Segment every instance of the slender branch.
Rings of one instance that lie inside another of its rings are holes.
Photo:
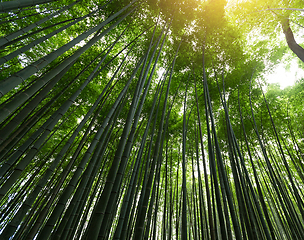
[[[266,11],[279,10],[283,10],[298,11],[304,11],[304,9],[294,8],[269,8],[267,9],[259,10],[258,12],[262,11]]]

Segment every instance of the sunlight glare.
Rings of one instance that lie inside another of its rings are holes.
[[[281,63],[277,65],[274,69],[272,73],[264,74],[264,76],[268,83],[279,83],[281,89],[283,89],[289,86],[293,86],[297,79],[298,80],[302,78],[304,78],[304,70],[298,67],[297,59],[292,59],[290,65],[290,69],[286,69],[284,63]]]

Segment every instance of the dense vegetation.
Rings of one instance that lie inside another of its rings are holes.
[[[287,64],[291,58],[301,58],[299,47],[289,41],[291,32],[297,34],[304,23],[301,12],[304,5],[303,1],[271,0],[227,1],[223,0],[45,0],[19,1],[0,1],[1,14],[0,38],[0,176],[0,239],[212,239],[304,239],[304,164],[304,124],[303,120],[304,79],[298,80],[294,86],[282,89],[276,84],[269,85],[264,77],[279,61]]]

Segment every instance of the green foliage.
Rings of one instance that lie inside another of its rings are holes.
[[[0,182],[1,238],[26,239],[146,239],[156,237],[164,239],[292,239],[302,239],[304,235],[303,214],[303,121],[304,79],[299,80],[295,85],[282,90],[278,85],[268,84],[263,75],[284,59],[286,66],[291,58],[285,40],[280,39],[282,19],[290,18],[295,34],[301,28],[293,23],[304,24],[301,13],[285,8],[303,8],[303,1],[287,1],[165,0],[129,1],[83,0],[56,16],[26,32],[21,33],[0,47],[0,57],[4,57],[41,38],[43,40],[1,65],[0,91],[10,84],[12,78],[33,71],[28,78],[24,79],[1,98],[0,112],[5,115],[0,125]],[[73,2],[69,0],[44,3],[21,9],[1,13],[0,36],[5,37],[46,17]],[[44,64],[44,58],[77,38],[80,43],[56,53],[56,58],[40,70],[32,64]],[[102,27],[84,37],[84,33],[105,22],[125,7],[127,8]],[[47,39],[43,37],[78,19],[82,19]],[[88,45],[102,34],[96,43]]]

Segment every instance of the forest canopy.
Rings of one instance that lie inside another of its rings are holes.
[[[288,67],[292,59],[297,59],[299,68],[303,68],[304,54],[300,34],[304,25],[304,2],[299,0],[30,0],[0,1],[0,219],[0,239],[86,239],[90,240],[101,239],[209,239],[213,240],[270,239],[304,239],[304,168],[304,113],[304,79],[298,79],[294,85],[283,89],[277,84],[268,84],[266,76],[279,63]]]

